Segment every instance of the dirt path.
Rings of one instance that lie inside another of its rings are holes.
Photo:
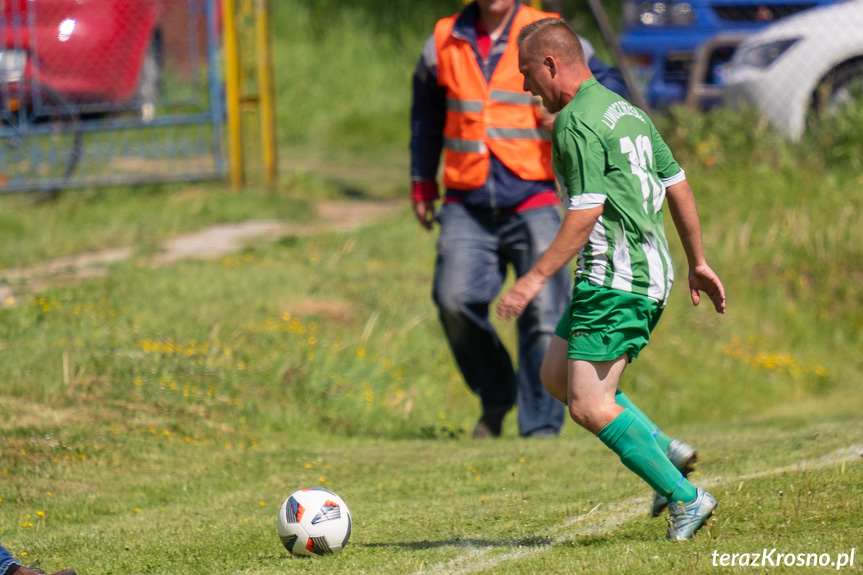
[[[318,206],[318,218],[307,223],[289,223],[273,220],[259,220],[214,226],[194,233],[175,237],[165,243],[161,252],[151,258],[151,264],[158,266],[170,265],[178,260],[191,258],[206,259],[214,258],[240,250],[252,240],[264,238],[273,240],[288,235],[305,236],[328,232],[348,232],[370,224],[377,219],[400,209],[406,205],[401,201],[373,202],[361,201],[321,202]],[[111,264],[132,257],[135,250],[129,246],[92,252],[60,258],[29,267],[0,270],[0,307],[8,307],[15,304],[19,295],[41,291],[50,285],[106,275]]]

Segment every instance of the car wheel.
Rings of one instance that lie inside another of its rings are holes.
[[[838,67],[826,75],[817,88],[813,98],[813,107],[816,112],[832,114],[855,101],[859,101],[863,96],[863,60],[859,60]]]
[[[134,108],[140,115],[141,120],[146,123],[150,122],[154,118],[157,104],[158,104],[161,72],[160,67],[158,39],[154,38],[151,42],[146,53],[139,77],[134,103]]]

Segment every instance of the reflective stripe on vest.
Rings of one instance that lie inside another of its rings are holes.
[[[444,137],[444,145],[445,149],[455,151],[453,152],[468,153],[483,154],[487,152],[488,148],[483,140],[466,140]]]
[[[492,89],[489,95],[489,100],[503,104],[530,106],[535,106],[535,99],[531,94],[524,92],[514,92],[498,89]],[[480,113],[483,109],[483,100],[461,100],[453,98],[447,98],[446,103],[446,109],[451,111]]]
[[[447,98],[446,103],[446,110],[465,113],[471,112],[476,113],[481,113],[483,109],[483,100],[460,100],[452,98]]]
[[[490,127],[486,129],[486,137],[491,140],[521,140],[550,141],[550,133],[536,128],[494,128]],[[489,150],[484,140],[468,140],[444,137],[444,148],[455,152],[483,154]]]
[[[519,92],[515,92],[498,89],[491,89],[489,97],[490,100],[506,104],[529,106],[534,106],[535,102],[534,97],[529,93],[521,91]]]
[[[547,141],[551,141],[551,133],[536,128],[502,128],[488,127],[486,131],[487,138],[501,140],[526,140]]]

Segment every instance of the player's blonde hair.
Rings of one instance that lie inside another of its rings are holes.
[[[516,40],[519,51],[529,59],[541,60],[545,55],[552,55],[566,62],[586,64],[584,52],[579,37],[567,21],[562,18],[545,18],[526,25],[520,32]]]

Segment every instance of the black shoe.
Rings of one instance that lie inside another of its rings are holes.
[[[505,412],[485,412],[474,427],[473,436],[475,439],[496,438],[501,435],[502,425],[503,420],[506,414]]]

